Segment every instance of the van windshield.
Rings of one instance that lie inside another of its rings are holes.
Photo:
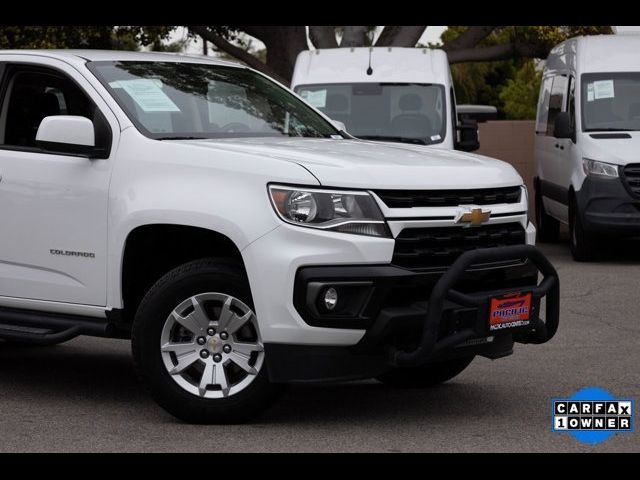
[[[214,138],[259,137],[276,136],[326,138],[333,137],[342,138],[337,129],[287,90],[249,69],[201,63],[173,62],[134,62],[128,61],[106,62],[88,62],[88,67],[110,92],[137,128],[148,137],[160,140]]]
[[[640,130],[640,73],[629,72],[631,73],[611,73],[583,74],[581,80],[582,128],[584,132],[597,131],[635,131]]]
[[[342,84],[320,84],[297,86],[295,91],[308,102],[334,120],[344,123],[348,132],[353,136],[364,139],[403,142],[429,145],[443,142],[446,135],[446,113],[445,90],[443,85],[406,83],[346,83]]]

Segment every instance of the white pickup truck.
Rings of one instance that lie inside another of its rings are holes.
[[[514,343],[542,343],[553,337],[558,325],[558,278],[552,266],[533,245],[536,233],[527,216],[527,190],[512,166],[485,157],[406,144],[388,145],[358,140],[336,129],[327,117],[272,80],[244,66],[196,57],[146,53],[86,51],[1,51],[0,66],[0,338],[10,342],[50,345],[84,335],[131,339],[136,369],[157,402],[172,414],[188,422],[238,422],[267,407],[283,383],[371,378],[399,386],[426,386],[448,380],[463,370],[477,354],[494,359],[511,353]],[[540,299],[546,295],[546,320],[541,320]]]

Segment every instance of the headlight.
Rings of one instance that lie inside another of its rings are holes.
[[[390,237],[390,233],[378,205],[369,193],[356,191],[338,191],[270,185],[269,190],[271,201],[279,217],[286,222],[295,225],[332,231],[363,235],[383,237]]]
[[[611,178],[615,178],[619,176],[618,170],[618,166],[585,158],[583,158],[583,170],[587,176],[591,176]]]

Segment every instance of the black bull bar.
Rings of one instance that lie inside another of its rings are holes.
[[[449,300],[464,307],[476,308],[479,315],[484,315],[488,321],[489,307],[491,298],[517,290],[532,294],[532,301],[535,306],[546,296],[546,313],[544,322],[538,315],[538,308],[532,310],[531,315],[535,314],[535,318],[531,318],[530,325],[526,330],[514,334],[514,340],[520,343],[540,344],[549,341],[556,333],[559,322],[559,280],[556,270],[546,257],[536,247],[529,245],[514,246],[480,249],[466,252],[460,256],[434,286],[428,305],[427,313],[418,348],[411,351],[392,349],[390,353],[391,363],[401,367],[409,367],[422,364],[442,351],[466,341],[477,335],[475,330],[467,329],[456,332],[438,341],[438,329],[445,307],[445,301]],[[467,294],[454,289],[455,285],[468,268],[474,265],[522,260],[526,260],[531,262],[542,275],[542,279],[537,286]]]

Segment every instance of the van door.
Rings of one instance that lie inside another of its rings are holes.
[[[567,112],[567,101],[570,81],[568,75],[562,74],[545,77],[541,95],[548,95],[548,110],[545,112],[544,104],[539,107],[539,116],[536,134],[535,149],[541,188],[545,209],[550,215],[564,222],[568,222],[568,196],[571,174],[571,151],[569,147],[571,140],[565,139],[556,139],[553,135],[555,124],[555,119],[559,112]],[[546,113],[546,121],[544,121],[543,114]],[[546,102],[546,97],[540,100]]]
[[[107,227],[108,190],[112,159],[90,159],[82,156],[57,153],[40,148],[35,139],[39,125],[44,117],[59,115],[78,115],[87,117],[104,128],[96,128],[96,144],[108,147],[113,158],[112,138],[118,134],[104,115],[115,121],[112,113],[102,105],[102,110],[93,100],[101,100],[96,95],[92,98],[81,84],[91,87],[77,72],[62,62],[46,59],[41,63],[13,62],[6,66],[0,102],[0,219],[3,228],[0,237],[0,305],[16,306],[19,299],[102,306],[106,305]]]

